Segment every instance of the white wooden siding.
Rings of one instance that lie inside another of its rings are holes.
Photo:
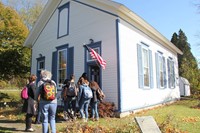
[[[85,56],[83,44],[85,43],[87,44],[91,38],[96,42],[98,41],[102,41],[101,48],[102,57],[107,61],[106,69],[102,71],[102,88],[106,96],[106,101],[114,102],[118,109],[118,98],[117,69],[116,46],[116,19],[115,17],[101,11],[86,6],[75,2],[70,2],[69,35],[61,38],[57,39],[58,17],[58,10],[54,13],[37,40],[33,47],[32,60],[32,73],[36,73],[36,62],[37,64],[36,58],[38,58],[40,52],[45,58],[45,65],[46,69],[51,71],[52,56],[52,52],[56,50],[55,47],[66,44],[69,44],[69,47],[74,47],[74,73],[76,77],[76,82],[78,79],[84,71],[84,56]],[[66,3],[68,1],[62,1],[61,5]]]
[[[176,76],[178,75],[177,66],[177,58],[176,54],[175,54],[168,49],[165,48],[161,45],[154,41],[150,38],[142,33],[137,29],[135,27],[131,26],[126,23],[122,21],[120,21],[119,28],[119,35],[120,41],[119,39],[120,59],[120,68],[121,82],[120,80],[121,86],[121,100],[122,106],[121,104],[122,111],[126,111],[130,110],[137,109],[154,105],[169,101],[170,100],[175,99],[180,97],[179,92],[178,86],[177,85],[175,89],[168,89],[170,88],[162,89],[158,89],[156,85],[156,75],[155,54],[158,50],[162,52],[163,52],[163,56],[167,59],[168,57],[172,57],[175,62],[175,72]],[[153,71],[154,81],[154,88],[152,89],[144,89],[138,88],[138,73],[137,52],[137,44],[141,44],[139,43],[143,42],[149,45],[150,50],[152,50]],[[166,66],[167,68],[167,63]]]
[[[52,52],[56,51],[56,47],[66,44],[69,44],[69,47],[74,47],[74,73],[77,81],[79,77],[84,71],[84,56],[85,56],[83,44],[85,43],[89,43],[89,39],[93,39],[95,43],[96,41],[102,41],[101,48],[102,57],[107,61],[106,69],[102,71],[102,88],[106,95],[106,101],[114,102],[114,103],[118,110],[118,87],[117,53],[116,40],[116,17],[106,13],[98,10],[70,0],[69,35],[61,38],[57,39],[58,17],[58,10],[55,11],[48,22],[36,41],[33,45],[32,52],[32,64],[31,73],[36,73],[37,59],[40,53],[45,57],[45,68],[50,71],[52,66]],[[128,24],[122,20],[120,20],[121,24],[119,24],[119,42],[120,54],[119,58],[120,62],[120,69],[121,81],[119,81],[121,85],[121,111],[124,111],[141,108],[152,105],[164,102],[165,101],[176,98],[179,98],[179,91],[177,85],[175,89],[157,89],[156,87],[155,52],[158,50],[162,52],[166,59],[170,56],[175,60],[175,73],[178,77],[178,69],[177,56],[175,52],[174,53],[169,49],[166,48],[162,45],[154,41],[134,27]],[[147,43],[152,51],[153,66],[154,76],[154,88],[149,90],[138,89],[137,47],[137,43],[139,43],[142,41]],[[69,1],[67,0],[63,0],[60,5],[61,6]]]

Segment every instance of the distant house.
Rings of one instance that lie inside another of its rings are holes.
[[[180,50],[150,25],[122,4],[107,0],[49,0],[35,25],[24,43],[25,46],[32,48],[32,62],[31,73],[39,74],[41,69],[46,69],[51,71],[54,79],[59,87],[61,87],[64,79],[68,78],[71,73],[75,74],[77,81],[83,72],[87,72],[89,79],[97,81],[105,93],[107,95],[105,101],[114,102],[117,111],[122,117],[122,115],[130,112],[175,100],[180,98],[180,94],[178,82],[178,67],[177,54],[183,54]],[[106,61],[106,69],[104,70],[97,65],[95,61],[90,56],[88,52],[82,45],[85,43],[99,53]]]

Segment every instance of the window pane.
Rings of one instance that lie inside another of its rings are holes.
[[[149,66],[148,63],[149,65],[148,56],[148,51],[145,49],[143,49],[143,59],[144,67],[148,67]]]
[[[62,84],[64,81],[66,77],[66,69],[64,70],[59,70],[59,84]]]
[[[164,87],[164,68],[163,67],[164,61],[162,57],[163,56],[159,56],[159,72],[160,70],[159,74],[160,78],[159,76],[160,79],[159,83],[160,81],[160,87]]]
[[[66,50],[59,51],[58,54],[58,85],[61,86],[64,81],[65,80],[67,76],[66,75],[67,61],[67,50],[65,49]]]
[[[59,54],[59,69],[65,69],[66,67],[66,50],[62,51],[60,51]]]
[[[39,61],[38,64],[38,70],[40,70],[44,69],[44,61]]]
[[[144,69],[144,86],[149,86],[149,71],[146,67],[146,69]]]
[[[170,60],[169,61],[169,69],[168,67],[169,71],[169,88],[171,88],[175,87],[175,76],[173,70],[174,72],[174,67],[173,69],[174,65],[174,62]]]
[[[149,87],[150,86],[149,79],[150,81],[149,77],[150,79],[149,74],[149,58],[148,54],[150,54],[147,52],[149,51],[143,48],[142,50],[142,54],[143,58],[142,56],[143,61],[143,65],[144,75],[144,86]]]
[[[164,76],[163,72],[160,72],[160,86],[163,87],[164,87]]]
[[[95,59],[92,59],[92,58],[89,51],[87,51],[87,61],[93,61]],[[93,50],[99,54],[99,48],[93,48]]]

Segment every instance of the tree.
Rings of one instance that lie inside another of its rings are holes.
[[[30,49],[26,48],[22,46],[27,36],[29,31],[27,27],[24,24],[20,17],[16,11],[9,7],[5,6],[0,2],[0,11],[1,9],[0,16],[0,65],[0,80],[10,80],[19,76],[22,77],[26,75],[30,70],[30,53],[31,55]]]
[[[47,0],[4,0],[4,4],[16,10],[17,11],[24,22],[25,24],[28,28],[30,30],[33,26],[38,18],[40,14],[43,9],[43,8],[47,2]]]
[[[183,53],[183,55],[178,55],[179,74],[181,76],[189,80],[189,81],[191,85],[191,89],[194,91],[199,89],[200,91],[200,79],[199,74],[200,76],[200,71],[198,67],[198,63],[194,56],[193,55],[191,51],[190,45],[187,41],[187,38],[184,32],[183,32],[180,28],[179,33],[180,34],[174,33],[172,37],[171,42],[179,48]]]

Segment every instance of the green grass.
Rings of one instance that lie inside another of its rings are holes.
[[[8,90],[2,89],[4,90],[0,90],[0,103],[2,101],[6,102],[15,101],[20,101],[21,99],[20,95],[21,91],[22,90]]]
[[[200,129],[200,109],[194,108],[192,107],[196,107],[199,103],[199,102],[200,101],[192,99],[194,100],[182,100],[170,105],[147,111],[144,113],[138,115],[149,115],[153,116],[156,121],[161,128],[167,128],[171,127],[172,128],[180,130],[178,131],[183,131],[191,133],[199,133]],[[164,125],[165,127],[162,126]]]
[[[134,117],[139,116],[153,116],[162,132],[165,133],[199,133],[200,129],[200,108],[196,108],[199,104],[199,100],[197,99],[190,99],[186,100],[181,100],[169,105],[161,106],[163,107],[158,107],[154,109],[143,111],[139,113],[130,115],[126,117],[122,118],[100,118],[99,122],[94,122],[90,120],[86,123],[84,123],[79,119],[74,122],[67,122],[57,123],[57,129],[60,131],[65,131],[67,130],[72,132],[76,132],[82,130],[87,130],[91,132],[94,132],[99,130],[103,130],[104,132],[117,133],[139,133],[139,128],[135,121],[134,122]],[[18,120],[23,120],[25,116],[20,113],[19,108],[7,108],[5,109],[0,111],[0,113],[4,115],[8,115],[12,114],[16,116],[15,119]],[[20,91],[7,91],[3,90],[5,91],[0,91],[0,95],[2,93],[7,94],[11,99],[11,97],[15,99],[16,101],[20,101]],[[62,114],[62,112],[59,113]]]

